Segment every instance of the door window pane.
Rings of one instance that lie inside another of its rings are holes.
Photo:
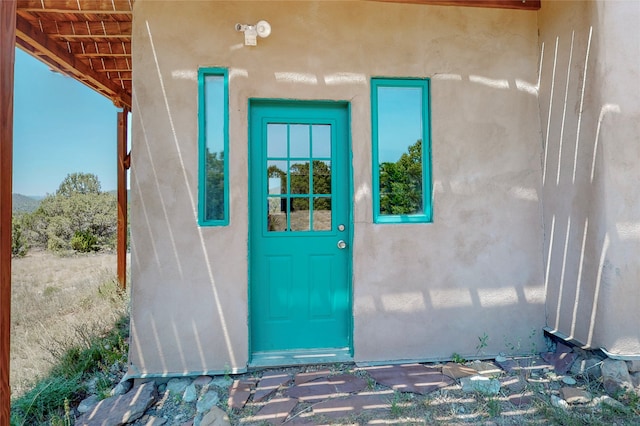
[[[271,231],[285,231],[287,228],[287,197],[273,197],[268,199],[268,218],[267,216],[268,230]]]
[[[293,124],[289,126],[290,136],[290,157],[295,158],[309,158],[309,154],[310,150],[309,147],[310,143],[309,130],[309,126],[307,125]]]
[[[271,158],[287,158],[287,124],[273,124],[271,123],[267,125],[267,156]]]
[[[317,231],[330,231],[332,228],[332,224],[331,197],[316,197],[314,200],[313,229]]]
[[[267,161],[267,176],[268,194],[287,194],[287,161]]]
[[[309,198],[291,198],[290,227],[292,231],[310,231],[310,223]]]
[[[327,161],[313,160],[313,194],[331,194],[331,161]]]
[[[315,158],[331,158],[331,125],[312,125],[312,134],[313,156]]]
[[[296,161],[290,165],[290,169],[291,189],[290,187],[291,194],[309,194],[310,183],[309,166],[309,161]]]

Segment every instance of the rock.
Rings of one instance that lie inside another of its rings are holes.
[[[233,383],[233,379],[227,376],[221,376],[212,379],[209,384],[211,386],[215,386],[221,388],[228,388]]]
[[[212,390],[210,390],[199,398],[196,404],[196,409],[198,413],[204,413],[208,411],[215,405],[219,402],[219,396],[217,392]]]
[[[197,397],[197,392],[196,388],[195,383],[192,383],[188,386],[187,386],[183,394],[182,398],[184,402],[190,403],[196,401]]]
[[[566,410],[570,409],[569,408],[569,404],[566,401],[559,397],[555,395],[551,395],[550,399],[551,401],[552,406]]]
[[[97,388],[98,380],[99,380],[98,376],[95,376],[88,380],[86,383],[87,392],[90,394],[96,394],[97,392]]]
[[[624,404],[623,404],[615,399],[607,395],[602,395],[604,396],[597,397],[592,400],[590,406],[596,406],[606,405],[613,408],[620,409],[622,409],[621,410],[625,408]]]
[[[252,391],[255,387],[258,381],[257,379],[249,378],[251,379],[239,380],[235,380],[233,384],[229,390],[228,405],[231,409],[235,409],[239,410],[243,408],[248,400],[250,396]]]
[[[273,371],[264,373],[259,382],[253,397],[253,402],[260,402],[275,392],[281,387],[289,383],[291,379],[290,375],[286,373],[278,371]]]
[[[122,381],[111,390],[110,393],[111,396],[118,396],[126,394],[130,389],[131,389],[132,385],[131,381],[126,380],[128,381]]]
[[[209,385],[212,381],[212,377],[203,375],[198,377],[193,381],[194,386],[201,387]]]
[[[556,346],[556,351],[542,354],[542,358],[547,362],[553,365],[554,369],[557,374],[563,375],[567,373],[575,360],[577,358],[577,354],[573,353],[571,348],[559,342],[558,342]]]
[[[443,374],[453,379],[460,379],[458,378],[473,376],[478,374],[478,371],[472,368],[466,366],[451,362],[449,362],[442,367],[442,374]]]
[[[560,391],[563,399],[570,404],[588,404],[592,399],[592,395],[588,392],[584,390],[570,387],[563,387]]]
[[[226,412],[219,408],[214,406],[207,414],[205,414],[200,422],[200,426],[230,426],[230,420]]]
[[[95,425],[106,426],[118,426],[132,422],[141,417],[144,413],[153,403],[156,399],[156,386],[154,381],[140,384],[124,395],[114,396],[101,401],[91,410],[83,414],[80,418],[76,420],[75,426],[91,426]]]
[[[496,379],[491,379],[487,377],[479,375],[475,376],[460,378],[461,385],[464,392],[478,392],[489,395],[493,395],[498,393],[500,389],[500,381]]]
[[[508,377],[501,379],[501,386],[505,387],[512,393],[521,393],[525,390],[527,385],[524,379],[520,376],[508,376]]]
[[[503,370],[491,362],[486,362],[477,360],[472,363],[471,367],[477,371],[482,375],[489,376],[502,374]]]
[[[609,395],[613,395],[619,392],[625,392],[633,389],[633,386],[626,362],[621,360],[605,359],[602,364],[601,369],[603,384],[605,389]]]
[[[640,372],[640,360],[634,360],[632,361],[626,361],[628,370],[631,374],[632,373]]]
[[[597,379],[601,377],[601,373],[599,365],[602,361],[601,359],[597,358],[589,358],[587,359],[579,358],[573,364],[570,371],[572,375],[577,376],[587,377],[591,379]]]
[[[149,416],[148,420],[145,424],[145,426],[162,426],[166,424],[167,423],[167,419],[159,417],[153,416]]]
[[[170,380],[167,384],[166,389],[172,393],[182,395],[187,387],[191,384],[191,380],[187,378],[175,378]]]
[[[569,376],[566,376],[562,377],[562,382],[567,385],[574,386],[572,385],[576,385],[577,381],[573,378]]]
[[[86,413],[88,411],[92,408],[100,401],[97,395],[91,395],[88,397],[81,401],[77,408],[77,411],[82,414]]]
[[[631,375],[632,383],[635,388],[639,388],[640,386],[640,372],[636,372]]]

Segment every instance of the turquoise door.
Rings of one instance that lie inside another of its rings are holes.
[[[252,101],[250,107],[250,329],[252,360],[273,353],[304,354],[319,350],[329,353],[351,353],[350,205],[348,108],[346,103],[297,101]]]

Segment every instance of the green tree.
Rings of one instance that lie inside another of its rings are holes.
[[[308,162],[292,164],[290,169],[291,177],[291,194],[331,194],[331,170],[326,162],[318,160],[313,160],[312,166],[313,176],[313,188],[310,188],[310,166]],[[314,210],[331,210],[331,205],[330,198],[324,197],[316,197],[314,203]],[[294,206],[300,209],[309,209],[308,204],[308,198],[302,199],[294,199]]]
[[[22,217],[18,216],[12,216],[12,257],[24,257],[27,253],[29,248],[28,244],[27,239],[23,231]]]
[[[87,240],[91,250],[101,247],[115,248],[117,224],[117,200],[114,194],[99,191],[100,184],[95,175],[77,173],[66,177],[55,195],[49,195],[43,200],[38,208],[24,223],[28,223],[33,236],[32,243],[53,251],[68,250],[72,248],[71,243],[73,238],[80,235]],[[74,245],[78,247],[85,247],[76,241]],[[83,176],[87,179],[78,179]]]
[[[55,195],[67,196],[68,197],[77,194],[99,194],[101,191],[101,186],[97,176],[95,174],[85,173],[74,173],[67,175],[60,185]]]
[[[422,171],[422,140],[417,140],[414,144],[408,147],[408,152],[404,153],[397,162],[385,162],[380,164],[379,172],[380,214],[387,215],[398,215],[419,213],[423,211],[423,189],[422,184],[423,180]]]
[[[225,203],[224,196],[224,152],[217,153],[207,151],[206,162],[206,185],[205,208],[205,218],[208,220],[222,220],[224,217],[224,207]]]

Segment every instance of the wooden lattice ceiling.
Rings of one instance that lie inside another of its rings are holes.
[[[17,0],[16,44],[21,48],[35,56],[55,70],[75,78],[114,101],[115,105],[131,107],[132,87],[131,39],[132,29],[132,8],[134,0]],[[540,8],[540,0],[376,0],[389,2],[502,8],[536,10]]]
[[[17,0],[16,35],[16,44],[55,70],[78,80],[109,98],[118,106],[131,106],[132,82],[131,49],[132,15],[133,0]]]

